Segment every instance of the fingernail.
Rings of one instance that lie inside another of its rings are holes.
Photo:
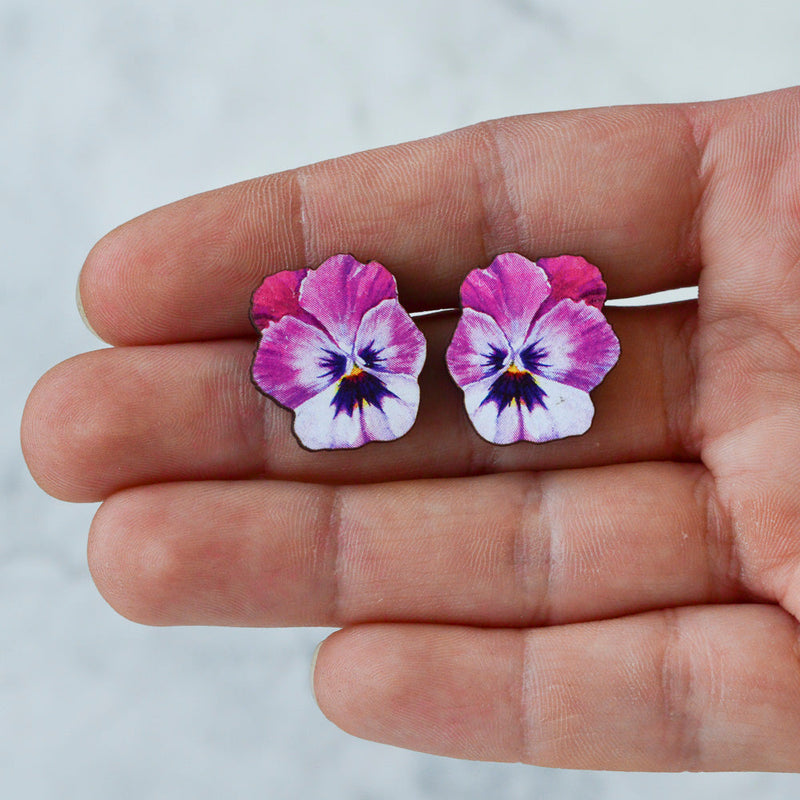
[[[310,677],[310,686],[312,695],[316,703],[318,703],[315,691],[315,671],[318,655],[324,642],[320,642],[315,649],[311,660]]]
[[[76,305],[81,318],[87,329],[97,338],[102,341],[103,341],[99,335],[93,328],[89,322],[83,306],[80,289],[80,274],[76,286]]]

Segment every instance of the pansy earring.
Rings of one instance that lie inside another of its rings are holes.
[[[598,269],[582,258],[568,255],[531,261],[513,252],[497,256],[488,268],[470,271],[461,287],[462,314],[447,352],[447,366],[454,380],[464,390],[466,410],[479,436],[495,444],[507,444],[520,441],[544,442],[585,433],[591,425],[594,409],[589,392],[597,386],[619,358],[619,341],[600,310],[606,298],[606,288]]]
[[[378,262],[361,263],[351,255],[340,254],[329,258],[317,268],[280,272],[266,278],[252,296],[251,320],[262,335],[252,363],[252,379],[259,390],[294,412],[294,432],[301,445],[310,450],[357,448],[371,441],[389,441],[404,435],[415,422],[419,401],[418,377],[425,359],[425,338],[398,301],[396,282],[391,273]]]

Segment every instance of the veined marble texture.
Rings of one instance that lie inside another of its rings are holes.
[[[152,629],[135,625],[111,611],[94,588],[85,565],[86,533],[94,508],[57,502],[35,487],[20,456],[18,428],[25,398],[37,377],[59,360],[101,345],[83,328],[73,301],[77,272],[90,246],[108,230],[139,213],[190,193],[337,155],[433,134],[497,116],[585,106],[712,99],[800,84],[800,6],[796,1],[690,0],[645,3],[632,0],[444,0],[214,3],[207,0],[74,0],[3,0],[0,4],[0,228],[4,287],[0,294],[4,378],[0,391],[0,796],[22,800],[269,797],[280,798],[572,798],[786,798],[800,794],[800,776],[748,774],[688,775],[608,774],[452,761],[352,739],[324,719],[309,694],[308,663],[322,630]]]

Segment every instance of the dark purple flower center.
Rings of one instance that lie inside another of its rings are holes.
[[[546,353],[540,346],[540,341],[537,341],[529,345],[520,352],[519,356],[522,366],[531,373],[536,373],[541,374],[541,368],[545,368],[549,366],[544,360]]]
[[[331,404],[335,409],[334,418],[343,412],[352,417],[356,408],[362,409],[366,404],[382,409],[383,398],[397,396],[387,388],[383,381],[356,365],[346,374],[348,359],[344,354],[331,350],[324,350],[324,355],[319,361],[319,365],[325,371],[319,376],[323,378],[328,377],[340,383]],[[375,349],[374,341],[359,351],[358,356],[367,368],[380,369],[384,358],[379,355],[380,350]]]
[[[381,411],[383,399],[387,397],[396,397],[379,378],[356,367],[349,374],[342,377],[335,395],[331,403],[335,409],[334,418],[343,412],[352,417],[356,408],[362,409],[366,405],[376,406]]]
[[[324,350],[325,355],[319,360],[319,365],[325,371],[318,377],[323,378],[330,377],[334,382],[343,376],[347,367],[347,357],[344,355],[335,351],[328,350]]]
[[[507,352],[493,344],[489,343],[490,352],[482,354],[485,360],[481,364],[485,369],[484,374],[484,378],[501,370],[503,367]]]
[[[549,366],[544,362],[546,354],[538,341],[529,345],[518,354],[519,362],[526,371],[533,373],[541,373],[541,368]],[[509,351],[490,343],[490,353],[482,353],[484,360],[481,365],[485,368],[484,377],[488,377],[502,370]]]
[[[506,408],[516,403],[520,406],[524,405],[530,410],[537,404],[545,407],[544,399],[548,394],[537,384],[532,374],[526,370],[520,370],[512,363],[508,369],[500,375],[492,384],[486,398],[482,401],[481,406],[485,405],[490,402],[496,403],[499,414]]]
[[[386,359],[378,354],[382,351],[375,348],[375,344],[374,340],[370,344],[363,348],[357,354],[367,368],[374,369],[381,369],[381,363]]]

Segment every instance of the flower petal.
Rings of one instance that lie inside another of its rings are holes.
[[[463,387],[497,373],[507,365],[510,352],[510,344],[495,320],[487,314],[466,307],[459,320],[446,354],[447,365],[451,375],[458,385]]]
[[[389,441],[404,435],[414,423],[419,402],[419,388],[415,379],[404,376],[390,375],[380,377],[385,381],[388,394],[381,398],[380,406],[366,403],[354,406],[349,414],[337,408],[336,397],[339,385],[333,385],[318,395],[311,398],[295,410],[294,432],[303,446],[312,450],[356,448],[370,441]]]
[[[362,409],[363,424],[369,438],[368,440],[389,441],[400,437],[407,433],[413,425],[417,415],[420,397],[419,385],[415,379],[404,375],[381,375],[391,395],[383,400],[382,407],[366,406]]]
[[[543,315],[559,302],[564,299],[583,302],[598,309],[602,307],[606,299],[607,290],[599,269],[581,256],[562,255],[555,257],[537,259],[536,264],[545,271],[551,286],[551,293],[538,312],[539,317]]]
[[[486,401],[496,377],[492,376],[481,381],[475,382],[464,388],[465,396],[465,406],[470,419],[478,434],[483,438],[495,444],[507,444],[523,440],[524,435],[519,406],[515,404],[507,406],[501,411],[494,403]]]
[[[526,440],[537,442],[544,442],[583,434],[590,428],[594,413],[594,406],[588,393],[574,387],[539,377],[536,381],[545,394],[544,405],[537,405],[529,411],[523,411],[522,418]]]
[[[272,322],[276,322],[286,315],[301,316],[299,301],[300,284],[308,272],[307,268],[293,271],[285,270],[277,273],[266,278],[253,294],[251,309],[251,318],[254,324],[259,330],[263,330]]]
[[[601,311],[582,302],[562,300],[545,315],[536,320],[526,341],[522,359],[525,363],[524,353],[533,354],[536,363],[525,364],[534,373],[558,382],[568,384],[584,391],[589,391],[597,386],[617,361],[620,353],[619,341]]]
[[[321,450],[359,447],[367,441],[365,437],[358,409],[353,414],[336,413],[335,399],[339,385],[334,384],[322,392],[312,397],[295,409],[294,432],[302,445],[311,450]]]
[[[506,253],[496,257],[488,268],[471,270],[461,286],[461,303],[464,308],[471,308],[493,317],[512,345],[521,343],[540,307],[550,293],[550,287],[545,272],[533,262],[516,253]]]
[[[357,363],[363,368],[373,370],[377,375],[384,372],[399,373],[415,377],[419,375],[425,360],[426,348],[425,337],[398,301],[390,299],[382,301],[364,315],[356,335],[354,355]]]
[[[350,255],[341,254],[329,258],[314,270],[309,270],[300,287],[300,306],[317,319],[344,351],[349,352],[353,346],[360,323],[366,312],[384,300],[397,298],[396,280],[385,267],[375,261],[363,264]]]
[[[346,368],[347,358],[323,331],[290,315],[286,315],[278,321],[270,324],[264,331],[253,362],[252,373],[254,381],[260,389],[283,405],[294,409],[337,382]]]
[[[493,402],[487,402],[493,381],[489,379],[473,384],[465,389],[465,406],[476,431],[485,439],[496,444],[508,444],[524,440],[540,443],[585,433],[590,427],[594,412],[594,408],[589,393],[539,376],[535,381],[543,394],[542,401],[529,406],[515,402],[499,410],[499,405]]]

